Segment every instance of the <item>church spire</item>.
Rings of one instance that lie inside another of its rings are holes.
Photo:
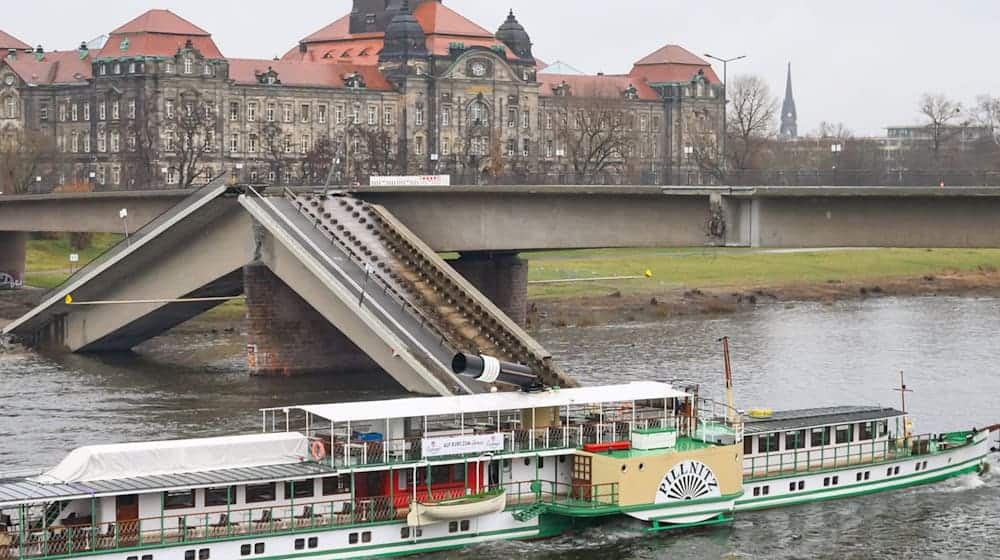
[[[783,138],[797,138],[797,113],[792,90],[791,65],[789,61],[787,71],[786,86],[785,95],[782,107],[780,133]]]

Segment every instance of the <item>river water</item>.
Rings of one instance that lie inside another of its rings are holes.
[[[738,406],[780,408],[851,404],[898,406],[898,371],[904,370],[908,387],[907,406],[916,418],[916,431],[941,431],[1000,423],[1000,377],[997,366],[1000,298],[925,297],[872,299],[827,305],[808,303],[763,308],[755,312],[711,317],[687,317],[653,323],[548,330],[536,334],[570,372],[589,384],[644,379],[699,382],[703,394],[719,394],[722,384],[721,335],[731,339]],[[237,334],[178,334],[148,342],[134,355],[108,357],[0,355],[0,471],[40,468],[57,462],[69,450],[79,445],[161,438],[209,436],[260,429],[256,408],[287,404],[382,398],[400,394],[390,381],[359,392],[359,378],[316,376],[292,379],[249,378],[243,371],[242,342]],[[639,522],[613,521],[580,535],[530,543],[501,543],[426,557],[506,559],[515,556],[550,559],[671,558],[1000,558],[1000,467],[990,475],[961,477],[944,483],[844,500],[742,514],[730,526],[643,535]]]

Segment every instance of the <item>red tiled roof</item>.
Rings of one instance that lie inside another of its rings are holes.
[[[695,55],[686,49],[678,45],[668,44],[638,61],[635,65],[676,64],[704,66],[708,66],[708,62]]]
[[[149,33],[139,33],[137,34],[122,34],[112,35],[98,54],[98,58],[112,58],[141,55],[150,56],[174,56],[178,49],[184,48],[188,40],[192,40],[192,44],[205,58],[216,59],[224,57],[210,36],[188,36],[171,34]],[[127,48],[122,48],[124,38],[128,39]]]
[[[412,13],[427,35],[434,34],[479,37],[494,39],[494,34],[461,15],[439,2],[422,2]]]
[[[345,87],[344,77],[355,72],[359,73],[364,79],[368,89],[379,90],[391,90],[391,86],[375,66],[332,62],[312,62],[258,59],[229,59],[229,74],[231,79],[238,83],[247,84],[259,83],[257,76],[271,69],[276,72],[282,85],[303,86]]]
[[[697,74],[700,69],[704,69],[706,77],[710,83],[719,84],[721,82],[713,70],[710,66],[699,66],[684,64],[663,64],[659,65],[651,65],[635,66],[629,74],[633,77],[644,80],[650,83],[671,82],[688,82]]]
[[[7,33],[1,30],[0,31],[0,49],[7,50],[12,48],[21,50],[31,48],[29,45]],[[4,57],[7,53],[3,53]]]
[[[570,87],[570,94],[579,97],[587,97],[624,98],[624,93],[630,85],[635,86],[638,97],[643,100],[659,100],[659,95],[643,81],[626,75],[586,75],[552,74],[539,73],[537,79],[540,85],[539,96],[555,96],[553,88],[564,82]]]
[[[168,34],[190,36],[211,36],[208,32],[198,27],[168,10],[162,9],[154,9],[146,12],[111,32],[111,35],[121,34],[144,33]]]
[[[303,43],[313,43],[348,39],[375,38],[381,39],[384,33],[376,32],[353,34],[349,33],[350,19],[350,15],[346,15],[341,18],[313,33],[300,41]]]
[[[84,83],[92,77],[92,68],[90,56],[81,59],[78,51],[52,51],[44,54],[42,60],[37,60],[33,55],[19,54],[15,59],[8,58],[4,60],[18,75],[23,80],[27,83],[41,85]]]

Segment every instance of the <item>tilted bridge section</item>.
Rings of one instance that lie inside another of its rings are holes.
[[[72,276],[66,283],[49,293],[41,305],[3,330],[35,344],[76,352],[125,351],[248,290],[243,267],[264,266],[390,376],[410,391],[444,395],[485,390],[483,384],[452,374],[450,363],[456,352],[482,353],[529,366],[548,385],[572,386],[577,383],[556,365],[548,352],[384,208],[343,193],[292,193],[263,196],[249,188],[245,193],[215,183],[188,197]],[[251,358],[258,366],[276,358],[274,348],[257,348]]]

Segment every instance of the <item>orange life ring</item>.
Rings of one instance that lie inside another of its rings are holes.
[[[326,450],[325,446],[322,441],[317,439],[313,440],[310,446],[310,453],[313,459],[318,462],[323,460],[326,456]]]

